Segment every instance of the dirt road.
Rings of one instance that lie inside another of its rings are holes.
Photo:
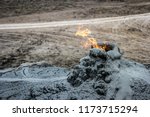
[[[36,23],[27,23],[11,24],[1,24],[0,26],[0,30],[16,29],[22,29],[37,28],[41,28],[54,27],[69,26],[77,25],[94,24],[106,23],[110,22],[121,21],[131,20],[139,18],[150,18],[150,13],[146,13],[144,14],[135,15],[125,16],[116,17],[106,18],[99,18],[95,19],[83,20],[65,21],[50,22]]]
[[[7,24],[1,24],[0,27],[0,69],[19,66],[21,64],[27,62],[32,62],[45,61],[53,65],[66,67],[70,67],[78,63],[80,59],[88,53],[89,49],[85,49],[82,47],[80,42],[85,40],[81,38],[76,36],[75,36],[78,26],[82,26],[90,29],[92,33],[93,37],[97,39],[97,41],[103,41],[115,43],[124,51],[124,57],[131,59],[144,64],[149,64],[150,62],[150,13],[145,13],[147,14],[134,15],[118,17],[108,18],[103,18],[86,20],[68,21],[46,22],[41,23]]]

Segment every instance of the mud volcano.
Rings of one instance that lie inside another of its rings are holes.
[[[119,60],[121,59],[122,53],[121,53],[119,48],[116,46],[112,44],[108,44],[108,43],[106,44],[98,44],[103,48],[105,45],[105,51],[104,49],[100,49],[94,48],[90,50],[89,55],[85,57],[80,60],[80,64],[75,66],[73,70],[69,76],[67,80],[71,83],[72,86],[78,86],[82,84],[82,82],[86,81],[87,80],[95,80],[95,82],[97,82],[110,83],[110,82],[112,78],[110,77],[113,73],[113,71],[118,72],[121,65],[119,63],[118,66],[118,71],[116,71],[111,65],[111,69],[110,66],[114,61]],[[100,87],[105,87],[104,85],[102,86],[100,84]],[[102,93],[101,90],[100,93]],[[115,62],[114,64],[116,64]]]
[[[96,93],[100,96],[104,97],[104,99],[133,99],[136,97],[136,99],[140,98],[135,96],[136,95],[143,92],[136,91],[138,87],[135,88],[135,81],[141,82],[146,83],[144,82],[150,83],[150,74],[144,66],[138,63],[124,59],[122,58],[123,52],[121,52],[119,48],[115,45],[110,43],[103,44],[105,43],[99,43],[99,47],[103,48],[105,47],[105,50],[103,49],[98,49],[94,48],[90,50],[89,55],[88,55],[80,60],[80,64],[75,66],[71,73],[69,75],[67,79],[68,82],[74,87],[80,87],[81,85],[85,85],[90,82],[92,83],[92,87]],[[144,91],[143,86],[139,86],[140,87],[139,89]],[[148,89],[147,87],[148,94],[150,94],[150,86]],[[145,98],[144,94],[143,96],[143,100]]]
[[[79,65],[74,66],[71,70],[64,68],[56,67],[49,65],[45,63],[40,63],[28,64],[22,65],[18,68],[2,70],[0,72],[0,99],[46,99],[53,100],[51,99],[57,100],[55,99],[84,100],[91,99],[95,100],[114,99],[150,99],[150,75],[149,71],[145,67],[145,66],[139,63],[125,59],[122,56],[123,54],[117,46],[109,43],[105,44],[102,43],[98,45],[105,49],[101,49],[91,48],[89,54],[83,58],[81,58]]]

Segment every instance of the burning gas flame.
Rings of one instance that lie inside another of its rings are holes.
[[[78,36],[84,37],[88,37],[91,33],[91,31],[90,30],[86,28],[87,29],[83,29],[80,27],[79,26],[78,30],[75,35]]]
[[[91,47],[91,45],[94,49],[95,48],[103,50],[107,50],[105,49],[107,48],[105,44],[102,46],[98,44],[96,39],[91,36],[91,31],[87,28],[79,27],[76,33],[75,32],[75,36],[79,36],[87,40],[85,42],[81,42],[81,45],[85,48]]]

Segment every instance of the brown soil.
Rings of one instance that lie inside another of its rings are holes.
[[[46,28],[33,29],[11,30],[5,30],[1,31],[0,36],[0,42],[1,40],[0,47],[1,51],[0,52],[0,68],[15,67],[25,62],[30,62],[45,61],[53,65],[59,66],[70,67],[78,63],[81,57],[85,56],[88,52],[90,48],[86,49],[82,48],[80,43],[82,38],[74,36],[77,30],[78,26],[62,26],[64,27]],[[82,26],[89,28],[92,32],[93,37],[97,38],[98,41],[106,41],[116,43],[124,52],[124,57],[134,60],[141,63],[146,64],[150,63],[150,29],[150,17],[144,18],[138,17],[140,18],[126,20],[122,21],[112,21],[105,23],[92,24]]]
[[[1,0],[0,7],[0,23],[14,23],[31,22],[60,21],[65,20],[88,19],[106,17],[119,16],[135,14],[139,14],[146,13],[150,12],[150,1],[148,0],[97,0],[48,0],[21,0],[19,3],[18,0],[11,0],[8,2],[9,0]],[[104,1],[109,1],[107,2]]]
[[[81,42],[81,38],[74,36],[78,26],[66,26],[62,27],[50,28],[32,29],[12,30],[0,30],[0,69],[19,66],[22,63],[26,62],[30,62],[45,61],[53,65],[59,66],[70,67],[78,63],[81,57],[85,56],[89,50],[89,48],[87,49],[82,48],[80,42]],[[136,14],[150,12],[150,5],[149,0],[146,2],[136,2],[130,3],[130,0],[123,2],[99,2],[99,0],[92,1],[90,0],[82,2],[75,0],[73,0],[77,2],[62,3],[54,2],[56,5],[49,6],[51,2],[49,3],[44,0],[43,4],[33,0],[31,5],[24,1],[30,1],[28,0],[22,0],[26,3],[19,7],[19,3],[2,4],[0,2],[0,23],[9,23],[34,22],[39,22],[59,20],[82,19],[117,16],[123,15]],[[150,63],[150,17],[141,19],[140,17],[133,20],[116,21],[104,23],[83,25],[92,31],[94,37],[99,41],[107,41],[117,43],[120,48],[124,51],[124,57],[134,60],[141,63],[146,64]],[[15,6],[9,7],[13,4]],[[9,1],[7,0],[0,0],[3,1]]]

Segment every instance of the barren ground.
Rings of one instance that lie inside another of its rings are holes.
[[[120,16],[137,14],[148,13],[150,12],[150,1],[148,0],[23,0],[19,2],[17,1],[19,0],[1,0],[0,3],[0,23],[9,23],[36,22],[40,22],[61,21],[72,20],[85,19],[100,18],[105,17],[109,17]],[[6,2],[9,1],[11,2]],[[104,2],[107,1],[109,2]]]
[[[45,11],[47,12],[35,12],[34,14],[30,14],[26,13],[17,15],[9,11],[11,17],[1,16],[0,22],[1,24],[6,23],[12,23],[35,22],[54,21],[58,20],[85,19],[99,18],[103,17],[112,16],[116,16],[133,14],[144,13],[148,13],[143,16],[140,15],[130,19],[121,20],[117,20],[105,22],[98,21],[96,24],[89,20],[89,24],[84,24],[83,27],[89,28],[92,32],[93,37],[97,38],[98,41],[107,41],[115,43],[124,51],[124,57],[137,61],[144,64],[150,64],[150,15],[148,12],[150,12],[150,5],[148,2],[144,2],[135,4],[135,3],[130,4],[131,8],[127,7],[121,7],[127,3],[113,3],[109,4],[104,3],[101,7],[95,3],[91,4],[89,1],[89,7],[83,8],[73,7],[72,10],[58,10],[51,12]],[[26,29],[6,30],[0,30],[0,69],[19,66],[22,63],[26,62],[30,62],[45,61],[53,65],[57,66],[70,67],[73,65],[78,63],[81,57],[85,56],[85,54],[90,50],[82,48],[80,43],[83,38],[76,37],[75,34],[79,25],[78,24],[72,25],[73,24],[66,26],[62,26],[54,27]],[[109,10],[107,9],[102,10],[103,7],[110,8]],[[120,11],[117,10],[116,7],[119,7]],[[81,6],[85,6],[84,4],[82,5],[78,3]],[[92,12],[86,12],[90,10]],[[94,9],[93,11],[90,9]]]

